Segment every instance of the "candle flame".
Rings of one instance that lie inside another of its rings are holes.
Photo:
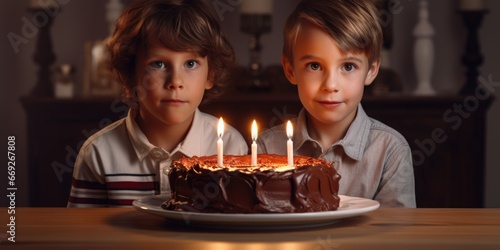
[[[224,131],[224,123],[222,118],[221,116],[218,123],[218,127],[217,131],[219,138],[222,138]]]
[[[286,127],[286,132],[289,139],[291,139],[293,136],[293,129],[292,125],[290,121],[288,121]]]
[[[257,139],[258,130],[257,125],[255,120],[253,120],[251,128],[251,136],[253,141],[256,141]]]

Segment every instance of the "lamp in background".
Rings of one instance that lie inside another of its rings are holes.
[[[260,40],[261,35],[271,31],[272,23],[273,0],[244,0],[240,9],[241,13],[240,22],[240,29],[241,31],[251,35],[249,45],[250,57],[249,72],[249,76],[245,86],[247,88],[260,90],[269,89],[271,86],[270,82],[263,77],[263,73],[264,71],[261,62],[261,55],[260,55],[262,47]]]
[[[107,23],[109,33],[106,38],[86,41],[84,50],[85,50],[84,78],[83,95],[86,96],[108,96],[117,97],[120,92],[120,86],[109,69],[109,52],[106,45],[107,39],[111,36],[114,31],[116,21],[122,13],[124,6],[120,0],[109,0],[105,6],[105,16]]]
[[[484,58],[480,50],[480,45],[478,37],[478,30],[482,22],[483,16],[488,12],[486,8],[484,0],[460,0],[458,8],[463,20],[464,24],[468,31],[465,51],[462,57],[462,62],[467,68],[465,84],[460,91],[460,94],[466,95],[470,94],[474,94],[477,87],[477,79],[479,75],[478,67],[483,63]]]
[[[40,0],[31,0],[28,9],[29,11],[33,12],[33,21],[38,29],[38,34],[36,42],[36,47],[33,59],[38,66],[37,77],[37,81],[30,94],[36,96],[50,97],[54,95],[54,88],[51,75],[51,65],[56,61],[56,56],[53,51],[52,39],[50,32],[50,26],[52,25],[54,17],[60,12],[60,6],[53,0],[48,0],[44,1]]]

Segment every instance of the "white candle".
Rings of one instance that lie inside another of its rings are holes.
[[[472,11],[484,10],[486,9],[485,2],[484,0],[459,0],[459,10]]]
[[[288,166],[293,166],[293,143],[292,139],[293,135],[293,129],[292,125],[290,121],[288,121],[286,127],[286,132],[288,137],[287,144],[287,150],[288,162]]]
[[[217,128],[219,138],[217,142],[217,158],[218,166],[223,166],[223,142],[222,138],[224,130],[224,123],[222,117],[219,119],[218,126],[218,130]]]
[[[251,165],[253,166],[257,166],[257,145],[256,143],[258,131],[256,122],[257,121],[253,120],[251,128],[251,132],[252,142],[253,140],[251,147]]]
[[[273,1],[271,0],[246,0],[242,2],[241,9],[240,8],[241,13],[248,14],[271,14],[273,9]]]

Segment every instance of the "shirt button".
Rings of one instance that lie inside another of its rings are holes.
[[[163,169],[163,173],[166,175],[168,175],[169,169],[168,167],[164,167]]]

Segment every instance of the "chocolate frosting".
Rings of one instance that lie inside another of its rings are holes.
[[[287,157],[279,155],[266,155],[260,154],[258,158],[258,166],[250,166],[251,159],[249,155],[243,156],[224,156],[224,167],[217,166],[217,156],[183,158],[173,163],[169,173],[169,177],[172,193],[171,198],[162,206],[166,209],[181,211],[216,213],[290,213],[328,211],[336,210],[339,205],[338,191],[340,176],[331,164],[322,159],[300,156],[294,156],[294,167],[287,166]]]

